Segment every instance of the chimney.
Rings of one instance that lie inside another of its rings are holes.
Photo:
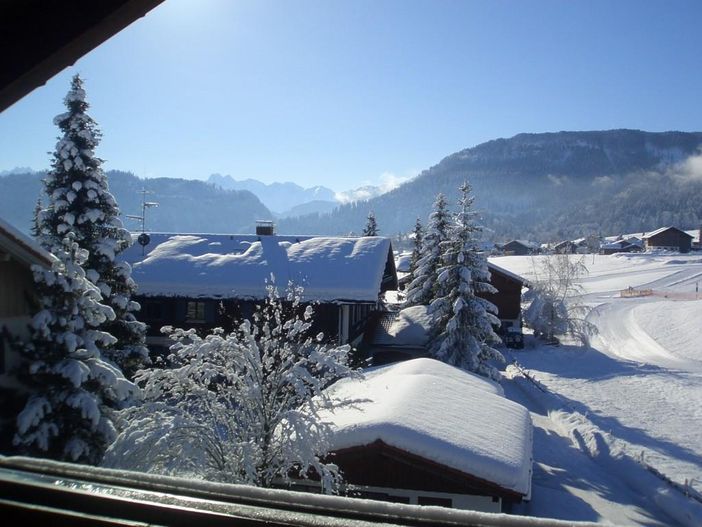
[[[267,220],[256,220],[256,235],[262,236],[263,235],[275,235],[275,225],[273,221]]]

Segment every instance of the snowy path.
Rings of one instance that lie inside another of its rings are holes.
[[[619,291],[628,287],[649,288],[665,293],[694,295],[696,284],[702,281],[702,260],[701,256],[621,255],[588,257],[589,276],[583,282],[585,302],[594,308],[589,318],[601,332],[592,340],[592,348],[565,345],[552,347],[527,342],[532,346],[514,356],[550,391],[559,395],[568,406],[584,416],[596,427],[611,438],[611,449],[637,457],[643,453],[646,462],[678,483],[694,480],[693,487],[702,493],[702,323],[702,300],[675,301],[659,297],[619,298]],[[514,272],[528,274],[533,267],[532,260],[507,256],[496,263]]]
[[[522,378],[517,378],[503,383],[507,397],[520,403],[530,410],[534,427],[534,460],[531,501],[518,506],[514,513],[534,516],[576,521],[603,521],[619,525],[645,525],[654,526],[671,525],[673,521],[663,510],[649,502],[635,489],[612,473],[611,465],[600,465],[575,446],[562,426],[548,415],[555,409],[553,403],[549,403],[548,397]]]

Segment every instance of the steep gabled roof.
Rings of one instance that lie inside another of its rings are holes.
[[[522,406],[505,398],[499,385],[486,379],[432,359],[422,358],[398,363],[367,372],[365,377],[340,380],[328,389],[331,396],[359,401],[323,413],[321,417],[332,426],[331,451],[361,447],[380,441],[387,445],[471,476],[477,477],[524,496],[529,496],[531,485],[532,449],[532,426],[529,412]]]
[[[693,238],[693,236],[686,232],[682,230],[672,226],[663,227],[644,235],[644,236],[641,238],[645,240],[655,236],[669,230],[674,230],[691,238]]]
[[[0,252],[6,252],[27,265],[38,264],[46,267],[50,267],[54,258],[52,255],[45,250],[36,242],[22,233],[14,227],[0,218]]]
[[[139,287],[139,294],[150,296],[172,296],[194,298],[226,298],[261,299],[266,296],[266,283],[273,276],[279,289],[284,289],[289,280],[304,287],[304,301],[340,302],[345,301],[376,302],[381,292],[397,284],[390,239],[378,237],[344,238],[336,237],[319,237],[303,239],[277,236],[252,236],[250,241],[234,237],[230,240],[223,240],[223,235],[169,235],[147,253],[144,259],[134,264],[132,275]]]

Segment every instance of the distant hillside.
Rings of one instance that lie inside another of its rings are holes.
[[[297,206],[313,202],[335,202],[335,193],[331,189],[321,186],[306,188],[291,182],[266,184],[255,179],[236,180],[228,175],[213,174],[208,178],[208,182],[227,190],[247,190],[254,194],[272,211],[276,213],[282,213]]]
[[[281,233],[306,233],[337,234],[362,231],[369,210],[374,210],[382,234],[391,235],[411,229],[417,216],[425,221],[436,193],[444,192],[452,202],[456,199],[458,186],[466,179],[474,186],[477,207],[481,212],[489,237],[498,240],[525,238],[540,240],[555,240],[596,232],[614,233],[643,231],[670,224],[693,228],[702,221],[702,174],[691,174],[684,160],[697,154],[702,143],[702,133],[665,132],[655,133],[632,130],[520,134],[509,139],[498,139],[452,154],[414,179],[390,192],[365,202],[341,206],[329,214],[316,214],[281,220],[278,227]]]
[[[147,210],[147,229],[156,231],[177,232],[242,233],[254,232],[255,219],[272,219],[272,214],[250,191],[224,191],[202,181],[167,178],[141,179],[128,172],[108,171],[110,189],[118,201],[122,214],[139,214],[141,199],[139,191],[143,188],[153,192],[147,199],[158,202],[160,207]],[[13,172],[0,177],[0,216],[24,232],[28,232],[36,199],[40,196],[42,172],[19,173]],[[137,229],[138,223],[128,219],[123,221],[128,228]]]

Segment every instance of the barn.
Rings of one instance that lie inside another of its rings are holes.
[[[665,250],[683,253],[690,252],[693,236],[682,230],[672,226],[658,229],[643,236],[644,245],[646,250]]]
[[[166,325],[200,329],[205,332],[215,327],[231,329],[234,321],[252,316],[255,308],[267,295],[266,285],[273,280],[281,293],[290,282],[304,287],[303,302],[314,304],[315,315],[313,331],[324,333],[327,338],[341,344],[358,342],[363,335],[371,315],[381,307],[381,297],[386,291],[397,289],[397,281],[390,239],[379,237],[345,238],[337,237],[304,237],[269,235],[149,234],[146,245],[135,244],[124,255],[133,265],[132,276],[139,286],[135,299],[143,305],[139,318],[149,326],[148,342],[151,347],[170,344],[160,334],[160,328]]]
[[[532,242],[524,240],[513,240],[506,243],[500,247],[502,251],[505,255],[524,255],[535,254],[539,252],[539,248],[538,245]]]
[[[321,417],[330,422],[332,429],[331,443],[332,459],[343,471],[348,486],[347,493],[357,497],[410,504],[431,505],[496,512],[504,511],[510,504],[530,499],[532,463],[532,425],[529,413],[524,407],[505,398],[499,384],[432,359],[422,358],[394,364],[369,371],[363,378],[343,379],[328,389],[333,397],[349,398],[358,402],[325,412]]]

